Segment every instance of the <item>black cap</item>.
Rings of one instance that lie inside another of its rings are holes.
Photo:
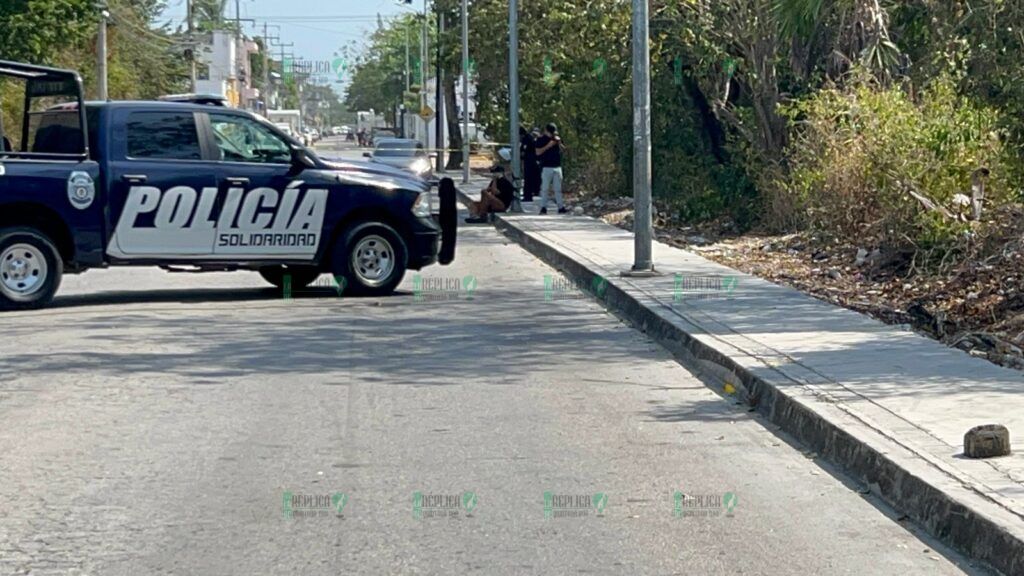
[[[557,133],[558,129],[557,125],[553,123],[550,123],[546,125],[546,130],[552,134]]]

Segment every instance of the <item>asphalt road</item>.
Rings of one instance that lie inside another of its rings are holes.
[[[285,300],[252,273],[177,275],[153,269],[116,269],[67,278],[53,309],[4,314],[0,358],[0,574],[64,575],[225,574],[696,574],[939,575],[981,572],[895,518],[895,514],[730,399],[715,394],[659,347],[568,286],[544,280],[554,272],[486,226],[464,228],[455,265],[408,274],[398,295],[377,299],[339,298],[329,285]]]

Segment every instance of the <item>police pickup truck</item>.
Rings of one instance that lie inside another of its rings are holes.
[[[416,176],[359,162],[325,161],[259,117],[244,111],[193,102],[169,101],[125,102],[84,102],[81,77],[72,71],[0,61],[0,95],[18,94],[0,104],[0,308],[40,308],[51,302],[64,274],[117,265],[156,265],[172,271],[257,270],[270,284],[303,288],[325,272],[344,277],[346,289],[352,294],[381,295],[394,291],[408,268],[418,269],[436,262],[451,263],[455,253],[455,189],[449,178],[441,182],[440,224],[431,211],[430,185]]]

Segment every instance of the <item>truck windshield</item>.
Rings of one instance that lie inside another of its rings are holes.
[[[415,141],[397,140],[384,140],[379,142],[374,151],[375,156],[388,157],[411,157],[424,156],[425,152],[421,143]]]

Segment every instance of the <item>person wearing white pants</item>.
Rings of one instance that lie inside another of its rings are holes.
[[[544,167],[542,170],[542,179],[540,201],[541,213],[546,213],[548,201],[549,193],[553,188],[556,203],[560,214],[565,212],[562,190],[562,183],[563,175],[561,167]]]
[[[540,194],[540,214],[546,214],[549,192],[553,189],[559,214],[567,213],[564,203],[562,192],[562,177],[561,156],[564,146],[558,134],[557,126],[553,123],[547,125],[543,136],[536,141],[536,149],[538,160],[542,170],[542,178]]]

